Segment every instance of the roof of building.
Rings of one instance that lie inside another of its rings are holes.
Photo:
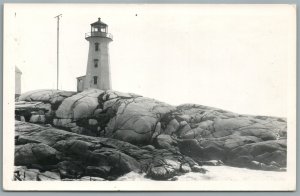
[[[84,76],[80,76],[76,78],[79,79],[87,76],[85,75]]]
[[[92,26],[97,25],[102,25],[107,26],[107,24],[102,22],[100,17],[97,19],[99,20],[91,24]]]
[[[18,73],[22,74],[21,70],[16,66],[15,67],[15,72]]]

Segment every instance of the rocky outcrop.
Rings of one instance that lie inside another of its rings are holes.
[[[163,115],[172,111],[176,108],[169,105],[155,100],[128,93],[122,93],[114,91],[104,91],[96,89],[90,89],[81,93],[73,94],[68,91],[69,96],[65,96],[60,105],[56,105],[57,109],[53,110],[51,103],[56,103],[53,97],[63,93],[60,91],[35,91],[26,93],[19,98],[16,109],[17,119],[21,120],[21,116],[26,116],[26,119],[35,117],[36,113],[32,111],[40,111],[40,117],[44,117],[47,113],[53,119],[30,121],[34,123],[50,123],[57,127],[63,128],[76,133],[88,135],[109,137],[136,144],[145,144],[151,142],[154,131],[161,132],[160,128],[157,125]],[[49,107],[43,112],[41,107],[50,103]]]
[[[210,107],[192,104],[186,104],[175,107],[159,101],[130,93],[123,93],[111,90],[105,91],[94,89],[90,89],[80,93],[52,90],[44,90],[29,92],[22,95],[17,99],[15,110],[16,120],[23,121],[16,124],[16,148],[15,161],[16,165],[24,166],[49,163],[57,165],[55,172],[59,172],[63,179],[78,179],[86,176],[103,178],[109,180],[131,171],[145,171],[149,177],[160,180],[171,179],[176,175],[190,171],[203,171],[197,165],[212,164],[214,159],[218,163],[241,167],[268,170],[280,170],[286,166],[286,146],[287,128],[286,119],[277,117],[242,115]],[[35,124],[25,123],[30,122]]]
[[[65,99],[64,100],[59,106],[55,113],[55,117],[58,119],[69,119],[72,121],[84,118],[88,118],[92,116],[94,112],[98,105],[98,97],[103,91],[96,89],[92,89],[79,93]]]
[[[47,126],[43,126],[25,122],[15,121],[16,132],[15,141],[16,146],[15,151],[15,165],[18,166],[15,171],[15,180],[53,180],[58,179],[65,180],[70,179],[79,180],[86,179],[91,177],[106,180],[113,180],[122,175],[132,171],[137,172],[146,172],[148,177],[155,179],[168,179],[181,174],[180,168],[183,163],[187,167],[192,167],[198,164],[187,156],[165,149],[157,149],[152,146],[139,147],[126,142],[109,138],[96,137],[86,136]],[[160,173],[158,168],[164,168],[166,172]]]
[[[137,98],[122,99],[116,100],[112,106],[115,113],[115,116],[111,118],[107,125],[105,136],[114,138],[136,144],[147,144],[151,142],[152,136],[156,128],[158,122],[159,122],[163,115],[175,109],[175,108],[167,104],[150,99],[142,97],[135,97]]]
[[[282,118],[261,116],[241,115],[226,111],[209,107],[191,104],[177,106],[176,112],[172,113],[174,119],[177,119],[181,123],[188,124],[191,128],[187,131],[177,133],[177,137],[180,138],[179,145],[181,152],[195,159],[203,161],[212,160],[221,160],[229,165],[248,167],[253,168],[253,160],[268,165],[275,170],[276,166],[286,167],[286,139],[287,133],[286,120]]]

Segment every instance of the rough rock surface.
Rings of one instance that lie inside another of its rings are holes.
[[[113,180],[122,175],[132,171],[137,172],[145,172],[150,178],[157,179],[168,179],[173,177],[182,173],[180,169],[181,164],[191,167],[198,164],[186,156],[166,149],[157,149],[153,147],[149,147],[141,148],[132,144],[114,139],[81,135],[63,130],[19,121],[15,121],[16,132],[15,141],[16,145],[15,152],[15,165],[18,166],[15,171],[15,180],[52,180],[56,179],[67,180],[82,180],[83,177],[96,177],[107,180]],[[169,173],[158,174],[158,168],[162,168]]]
[[[126,141],[137,144],[145,144],[151,142],[151,137],[155,130],[157,124],[160,120],[163,115],[175,109],[175,108],[171,106],[161,102],[156,101],[152,99],[140,97],[126,99],[116,100],[112,106],[111,106],[115,112],[115,116],[108,122],[105,136],[114,138]]]
[[[262,116],[239,115],[231,112],[204,106],[189,104],[177,106],[177,111],[173,115],[178,119],[185,119],[189,124],[192,129],[184,134],[178,135],[181,139],[179,143],[180,148],[183,153],[196,159],[204,161],[209,160],[221,160],[225,163],[238,166],[252,167],[252,161],[257,161],[266,164],[274,164],[274,162],[282,167],[286,167],[286,128],[287,130],[286,120],[282,118]]]
[[[70,119],[75,120],[83,118],[87,118],[93,115],[94,110],[97,108],[98,104],[98,97],[103,91],[96,89],[89,89],[89,90],[79,93],[65,99],[56,111],[56,117],[60,119]]]
[[[33,91],[30,91],[22,94],[18,99],[20,101],[34,102],[39,101],[45,103],[50,103],[54,110],[58,108],[56,107],[61,104],[64,99],[73,95],[76,94],[75,92],[58,90],[37,90]]]
[[[20,166],[37,165],[45,170],[45,161],[57,165],[55,172],[59,172],[61,179],[87,179],[92,176],[109,180],[131,171],[145,171],[150,178],[161,180],[169,179],[179,174],[191,171],[203,171],[197,167],[203,164],[222,164],[266,170],[280,170],[286,166],[286,148],[287,126],[286,119],[277,117],[242,115],[215,108],[192,104],[186,104],[175,107],[159,101],[130,93],[123,93],[111,90],[105,91],[94,89],[90,89],[80,93],[52,90],[41,90],[25,93],[18,98],[15,107],[15,114],[16,120],[23,121],[16,124],[16,146],[15,163]]]

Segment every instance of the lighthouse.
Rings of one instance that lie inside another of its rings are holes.
[[[110,71],[109,48],[109,44],[113,39],[112,35],[108,31],[108,25],[101,21],[101,17],[97,19],[99,20],[91,24],[91,28],[89,32],[85,34],[85,38],[89,43],[88,59],[87,64],[86,75],[77,78],[77,90],[80,91],[91,88],[95,88],[103,90],[107,90],[111,89],[111,75]]]

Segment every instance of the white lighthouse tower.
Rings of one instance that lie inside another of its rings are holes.
[[[112,35],[108,31],[108,25],[102,22],[100,18],[98,18],[98,21],[91,24],[91,31],[85,35],[85,39],[89,42],[89,48],[86,75],[85,77],[80,77],[76,80],[78,80],[78,89],[79,91],[90,88],[95,88],[105,90],[111,89],[111,76],[110,72],[109,49],[109,44],[112,40]]]

